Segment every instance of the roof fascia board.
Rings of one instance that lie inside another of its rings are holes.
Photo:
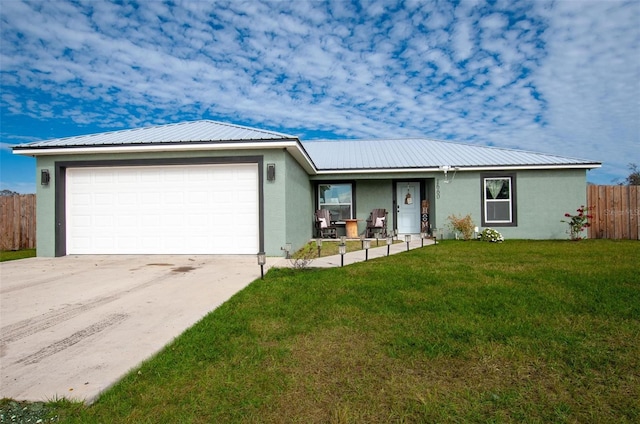
[[[279,141],[239,142],[175,144],[164,143],[130,145],[90,146],[50,147],[13,147],[13,153],[18,155],[35,156],[80,154],[129,153],[168,151],[192,151],[215,150],[239,150],[286,149],[300,164],[308,173],[313,175],[317,172],[312,161],[298,140],[284,140]]]
[[[304,148],[300,143],[296,143],[296,146],[285,147],[289,154],[291,154],[307,173],[311,175],[317,175],[317,170],[315,165]]]
[[[545,165],[507,165],[485,166],[463,167],[454,167],[449,170],[457,170],[458,172],[473,171],[517,170],[533,170],[556,169],[592,169],[601,167],[601,163],[589,163],[587,164],[567,164]],[[317,175],[353,174],[382,173],[408,173],[443,172],[442,168],[436,167],[430,168],[392,168],[384,169],[380,168],[364,169],[325,170],[318,170]]]
[[[194,143],[166,143],[107,145],[91,146],[81,146],[23,147],[17,146],[13,148],[14,154],[28,155],[32,156],[47,155],[74,154],[116,153],[184,150],[189,151],[196,150],[254,149],[265,148],[269,149],[278,148],[285,148],[298,145],[295,140],[286,140],[288,141],[267,142],[263,141],[255,142],[226,142],[204,143],[200,142]]]

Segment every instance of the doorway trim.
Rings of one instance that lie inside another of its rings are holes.
[[[393,180],[393,208],[394,226],[393,230],[397,230],[400,233],[420,234],[421,202],[425,197],[425,192],[426,188],[424,180],[414,179],[408,179],[406,180]],[[400,228],[400,224],[399,215],[400,209],[404,204],[406,195],[403,197],[399,197],[398,192],[407,187],[415,187],[411,199],[412,204],[415,209],[415,227],[408,231],[402,231],[406,228]]]

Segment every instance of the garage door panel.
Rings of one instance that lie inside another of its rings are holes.
[[[92,182],[99,185],[110,184],[114,183],[114,174],[105,168],[104,170],[98,170],[93,176]],[[117,178],[119,183],[121,178],[126,178],[126,176],[122,176],[118,175]]]
[[[117,203],[114,204],[114,198],[111,203],[113,206],[119,206],[120,208],[128,206],[133,206],[138,205],[139,201],[140,201],[138,193],[122,192],[118,193],[115,200]],[[108,195],[102,195],[106,198]]]
[[[192,191],[194,192],[189,192],[187,195],[187,202],[191,205],[205,205],[210,202],[208,202],[208,193],[204,191]]]
[[[140,194],[141,204],[147,209],[154,206],[159,206],[161,203],[161,192],[144,192]]]
[[[116,247],[115,245],[116,239],[115,237],[111,236],[97,236],[93,238],[93,242],[94,246],[98,249],[112,249]]]
[[[98,205],[107,205],[105,206],[111,205],[114,201],[114,195],[111,193],[96,193],[94,198],[95,200],[95,204]]]
[[[255,254],[258,250],[258,188],[257,165],[253,164],[215,165],[67,169],[67,254],[93,253],[102,254],[143,254],[147,253],[168,254]]]

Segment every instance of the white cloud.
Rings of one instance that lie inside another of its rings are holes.
[[[0,15],[2,22],[2,110],[6,117],[22,115],[38,119],[68,119],[80,125],[98,122],[105,127],[135,126],[181,119],[196,119],[205,115],[288,131],[312,132],[317,129],[340,136],[359,137],[425,136],[506,146],[606,161],[608,174],[630,161],[640,143],[639,2],[500,2],[493,6],[467,1],[458,5],[409,2],[398,4],[387,1],[367,2],[358,7],[348,1],[251,2],[187,2],[171,5],[154,1],[140,4],[42,2],[38,3],[4,2]]]

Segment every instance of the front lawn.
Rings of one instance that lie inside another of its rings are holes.
[[[571,422],[628,423],[640,421],[640,242],[603,240],[569,241],[507,241],[501,244],[452,241],[337,269],[274,269],[192,327],[156,357],[142,365],[86,409],[58,401],[55,413],[65,422],[186,422],[201,423],[226,422],[373,423],[404,422]]]

